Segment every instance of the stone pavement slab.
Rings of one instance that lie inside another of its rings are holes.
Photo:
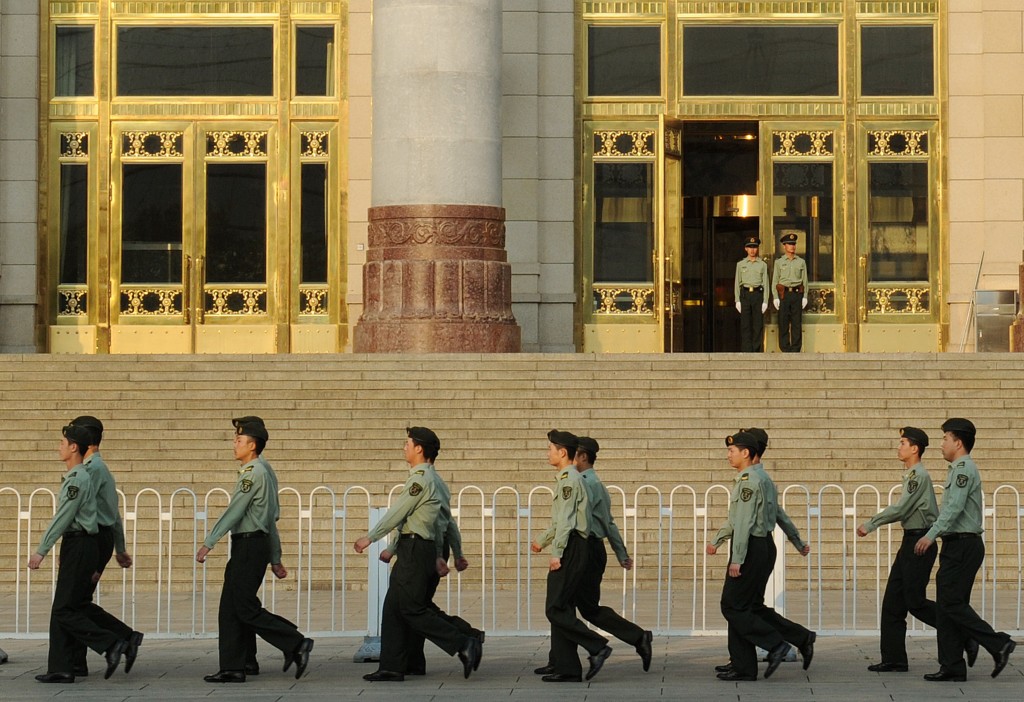
[[[405,683],[365,683],[360,676],[375,669],[375,664],[351,661],[363,640],[349,637],[318,638],[307,674],[300,682],[280,671],[281,655],[260,641],[261,674],[244,684],[210,685],[201,677],[218,669],[216,639],[163,639],[148,635],[130,676],[119,669],[110,680],[102,680],[102,657],[90,655],[90,665],[94,674],[71,685],[46,685],[35,682],[34,675],[45,671],[47,644],[46,640],[0,640],[11,659],[0,667],[0,701],[14,701],[60,699],[81,702],[179,702],[201,698],[271,702],[346,700],[374,701],[401,698],[402,702],[473,702],[495,700],[609,702],[650,702],[657,700],[801,701],[849,702],[943,700],[971,700],[981,702],[1015,702],[1024,699],[1024,654],[1018,653],[997,680],[990,679],[992,660],[983,650],[966,683],[929,683],[920,676],[936,670],[934,637],[925,635],[909,638],[910,673],[877,674],[866,671],[866,665],[877,661],[877,639],[870,637],[819,636],[812,666],[804,672],[799,661],[784,663],[771,679],[745,683],[729,683],[716,680],[712,667],[728,659],[723,637],[655,637],[651,670],[645,674],[632,647],[612,640],[614,653],[593,681],[575,684],[545,684],[531,671],[546,662],[548,640],[544,637],[488,636],[481,668],[465,681],[459,662],[427,644],[427,677],[409,677]]]

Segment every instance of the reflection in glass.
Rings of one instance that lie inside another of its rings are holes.
[[[833,164],[824,162],[814,163],[803,163],[775,162],[773,168],[773,229],[776,242],[782,235],[792,232],[798,235],[797,254],[806,260],[808,271],[808,279],[812,282],[832,282],[834,278],[834,225]]]
[[[869,280],[874,282],[891,281],[927,281],[929,260],[928,163],[924,162],[900,163],[869,163],[869,211],[870,257]]]
[[[54,95],[58,97],[81,96],[94,96],[94,28],[90,26],[57,26],[55,30],[55,46]]]
[[[206,206],[206,283],[250,283],[261,284],[266,282],[266,165],[262,163],[206,164],[207,201]]]
[[[934,96],[934,29],[930,26],[865,26],[861,28],[861,94],[865,96]]]
[[[588,36],[588,94],[592,96],[656,96],[661,94],[661,43],[659,26],[590,26]]]
[[[296,46],[295,95],[300,96],[326,96],[333,95],[334,35],[334,28],[330,26],[317,26],[299,25],[295,27]]]
[[[304,163],[301,167],[301,258],[302,264],[301,283],[327,283],[327,218],[326,203],[327,163]]]
[[[88,206],[88,164],[62,164],[60,168],[60,233],[59,256],[59,284],[85,284],[87,280]]]
[[[271,27],[175,26],[119,26],[117,30],[117,94],[123,96],[272,96],[274,92],[274,32]]]
[[[122,282],[129,283],[182,284],[182,234],[183,228],[182,191],[182,163],[163,163],[159,164],[126,164],[123,168],[122,235]]]
[[[653,163],[595,163],[594,191],[594,244],[593,279],[595,283],[610,282],[653,282],[654,223],[653,218]]]

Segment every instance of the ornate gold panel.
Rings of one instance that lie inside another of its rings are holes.
[[[79,117],[96,117],[99,112],[98,103],[91,101],[88,102],[80,100],[69,100],[59,102],[55,100],[49,104],[49,116],[52,118],[61,119]]]
[[[925,314],[930,312],[930,288],[918,286],[882,287],[869,285],[867,293],[868,312],[872,314]]]
[[[69,159],[87,159],[88,155],[88,140],[89,136],[88,132],[62,132],[60,136],[60,157],[62,160]]]
[[[746,16],[755,15],[770,15],[781,14],[792,15],[809,14],[817,16],[842,16],[844,3],[840,0],[835,0],[811,2],[807,0],[679,0],[677,13],[681,15],[718,15],[737,14]]]
[[[626,131],[614,130],[594,131],[594,157],[610,156],[625,157],[654,157],[654,140],[656,131],[652,130]]]
[[[135,102],[110,102],[111,116],[186,118],[231,116],[229,117],[275,117],[278,113],[278,102],[265,99],[261,101],[241,102],[235,100],[224,102],[192,101],[158,102],[147,103]]]
[[[660,99],[655,102],[644,102],[614,103],[588,98],[581,108],[584,117],[596,117],[613,116],[620,119],[629,118],[643,118],[656,117],[666,111],[664,101]]]
[[[654,285],[608,285],[594,284],[592,288],[594,299],[594,314],[635,315],[654,315],[655,295]]]
[[[328,308],[329,300],[328,296],[329,290],[326,285],[300,285],[300,315],[307,316],[326,316],[328,313]]]
[[[267,147],[268,131],[210,131],[206,133],[207,147],[206,153],[208,158],[243,157],[253,158],[267,156]]]
[[[179,131],[127,131],[122,133],[122,158],[153,157],[175,158],[184,156],[182,151],[183,145],[184,133]]]
[[[940,0],[857,0],[857,15],[895,15],[899,16],[916,15],[938,15]]]
[[[666,11],[666,1],[625,0],[592,0],[581,3],[583,16],[598,15],[604,16],[613,15],[627,15],[637,17],[664,16]]]
[[[148,316],[153,317],[182,316],[182,286],[139,286],[121,285],[120,316]]]
[[[872,130],[867,133],[868,143],[868,156],[909,157],[928,156],[928,130]]]
[[[206,302],[206,314],[217,316],[252,316],[263,315],[267,313],[267,289],[265,285],[248,287],[217,287],[205,286]]]
[[[226,0],[217,2],[169,0],[111,0],[111,9],[114,14],[141,15],[231,15],[236,14],[259,15],[276,15],[280,12],[279,1],[240,0]]]
[[[772,155],[778,157],[829,157],[834,156],[833,147],[835,131],[831,130],[795,130],[793,131],[772,131]]]
[[[85,1],[57,2],[51,1],[49,4],[49,12],[51,17],[72,17],[76,18],[89,17],[94,17],[98,15],[99,7],[99,3],[92,1]]]
[[[300,137],[301,158],[304,160],[325,160],[329,155],[329,143],[327,131],[302,131]]]
[[[678,129],[666,128],[664,131],[664,150],[667,155],[680,156],[682,152],[682,132]]]
[[[808,302],[806,312],[813,314],[835,314],[835,288],[831,286],[827,287],[811,287],[807,290]]]
[[[857,116],[862,117],[892,117],[937,118],[939,114],[939,104],[931,98],[927,98],[931,102],[868,102],[860,101],[857,105]]]
[[[843,102],[801,102],[731,101],[712,102],[701,100],[688,99],[679,102],[677,113],[682,117],[708,118],[735,117],[792,117],[799,118],[814,117],[818,118],[822,117],[841,118],[844,114]]]
[[[291,4],[291,13],[292,17],[302,16],[307,15],[320,17],[325,15],[332,16],[340,16],[347,7],[347,2],[315,1],[293,1]]]
[[[88,299],[87,286],[83,285],[58,285],[58,309],[57,314],[61,317],[78,317],[83,318],[87,316],[88,306],[87,307]]]

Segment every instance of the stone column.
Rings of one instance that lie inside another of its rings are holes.
[[[511,270],[505,250],[505,214],[501,204],[501,88],[502,0],[374,0],[373,33],[373,121],[372,148],[373,168],[367,258],[363,271],[363,313],[354,331],[355,352],[519,352],[520,331],[511,312]]]

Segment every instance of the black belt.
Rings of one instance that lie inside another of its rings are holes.
[[[419,540],[433,543],[433,539],[428,539],[416,533],[401,533],[399,539],[406,539]]]
[[[588,538],[589,541],[602,542],[603,542],[604,538],[593,534],[591,534]]]
[[[764,286],[755,286],[741,285],[741,287],[749,292],[755,292],[755,291],[759,292],[764,290]]]
[[[919,529],[904,529],[904,537],[919,538],[926,535],[929,529],[925,528]]]
[[[251,532],[238,533],[234,533],[230,536],[232,540],[239,540],[257,538],[265,537],[268,535],[264,532],[260,531],[253,531]]]
[[[100,533],[105,533],[112,532],[113,530],[113,526],[111,525],[100,525],[99,524],[98,529]]]
[[[969,538],[980,538],[980,534],[972,533],[974,532],[962,532],[960,533],[952,533],[942,534],[941,537],[944,541],[950,541]]]
[[[749,538],[752,539],[773,539],[773,535],[770,531],[769,533],[763,536],[750,535]]]
[[[91,535],[85,530],[71,530],[63,533],[63,539],[71,539],[89,536]]]
[[[784,286],[786,291],[791,292],[803,292],[803,288],[802,284],[797,286]]]

